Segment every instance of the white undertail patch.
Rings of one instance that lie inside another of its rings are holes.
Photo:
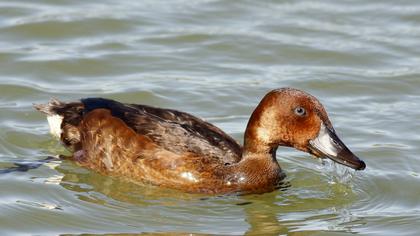
[[[55,137],[58,138],[62,137],[61,136],[62,131],[61,126],[63,119],[63,117],[59,115],[55,114],[56,115],[51,115],[47,116],[47,120],[49,124],[50,129],[50,133]]]

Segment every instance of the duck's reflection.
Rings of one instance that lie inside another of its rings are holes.
[[[264,200],[258,202],[258,196],[252,196],[248,197],[246,196],[243,198],[250,198],[249,201],[254,203],[252,204],[244,205],[245,219],[249,225],[249,229],[246,231],[245,235],[286,235],[289,231],[288,226],[282,225],[278,218],[278,210],[277,212],[278,205],[276,204],[278,192],[273,193],[264,194]],[[258,205],[257,207],[252,205],[254,204]]]

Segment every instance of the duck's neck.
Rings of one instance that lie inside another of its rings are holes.
[[[257,108],[253,113],[248,123],[244,136],[243,155],[243,159],[249,156],[260,155],[266,155],[271,156],[275,158],[275,154],[278,146],[270,142],[271,138],[270,129],[264,125],[264,124],[261,120],[261,114]]]
[[[284,176],[278,163],[276,157],[276,151],[279,144],[274,141],[273,132],[276,128],[272,125],[275,118],[275,114],[272,109],[267,108],[272,102],[270,98],[264,98],[256,108],[252,114],[248,123],[245,133],[241,161],[234,166],[232,166],[233,170],[233,175],[237,177],[237,182],[242,190],[252,186],[260,186],[263,191],[263,189],[270,190],[284,178]],[[240,181],[242,177],[245,181]]]
[[[245,131],[243,151],[243,158],[247,158],[247,156],[254,156],[255,154],[264,155],[275,156],[275,152],[278,146],[272,141],[276,138],[273,137],[273,132],[277,130],[279,126],[274,126],[273,123],[276,119],[276,113],[273,104],[274,102],[271,96],[266,95],[255,109],[252,114],[250,118]]]
[[[237,191],[246,193],[247,192],[258,193],[269,192],[275,190],[279,185],[285,176],[280,167],[276,159],[276,148],[272,148],[267,152],[261,153],[255,153],[249,152],[244,153],[243,158],[240,162],[233,166],[231,174],[229,178],[229,182],[235,183],[235,190]]]
[[[245,141],[243,149],[242,159],[238,164],[241,166],[250,166],[257,165],[263,170],[270,171],[276,175],[278,174],[274,172],[280,172],[281,170],[276,157],[276,153],[278,146],[276,145],[272,146],[254,139],[250,139],[245,136]],[[244,170],[248,170],[245,167]]]

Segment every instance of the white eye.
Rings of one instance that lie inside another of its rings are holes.
[[[296,107],[294,111],[296,115],[301,116],[307,115],[306,114],[306,110],[304,108],[300,107]]]

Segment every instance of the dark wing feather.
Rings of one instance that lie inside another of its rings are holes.
[[[151,106],[131,104],[124,104],[111,100],[100,98],[90,98],[82,100],[86,113],[95,109],[104,108],[110,110],[112,115],[124,121],[128,126],[138,133],[148,137],[161,147],[169,151],[177,153],[191,152],[197,154],[197,156],[208,156],[216,158],[226,163],[235,163],[240,160],[242,150],[239,144],[235,140],[218,128],[213,125],[187,113],[169,109],[156,108]]]

